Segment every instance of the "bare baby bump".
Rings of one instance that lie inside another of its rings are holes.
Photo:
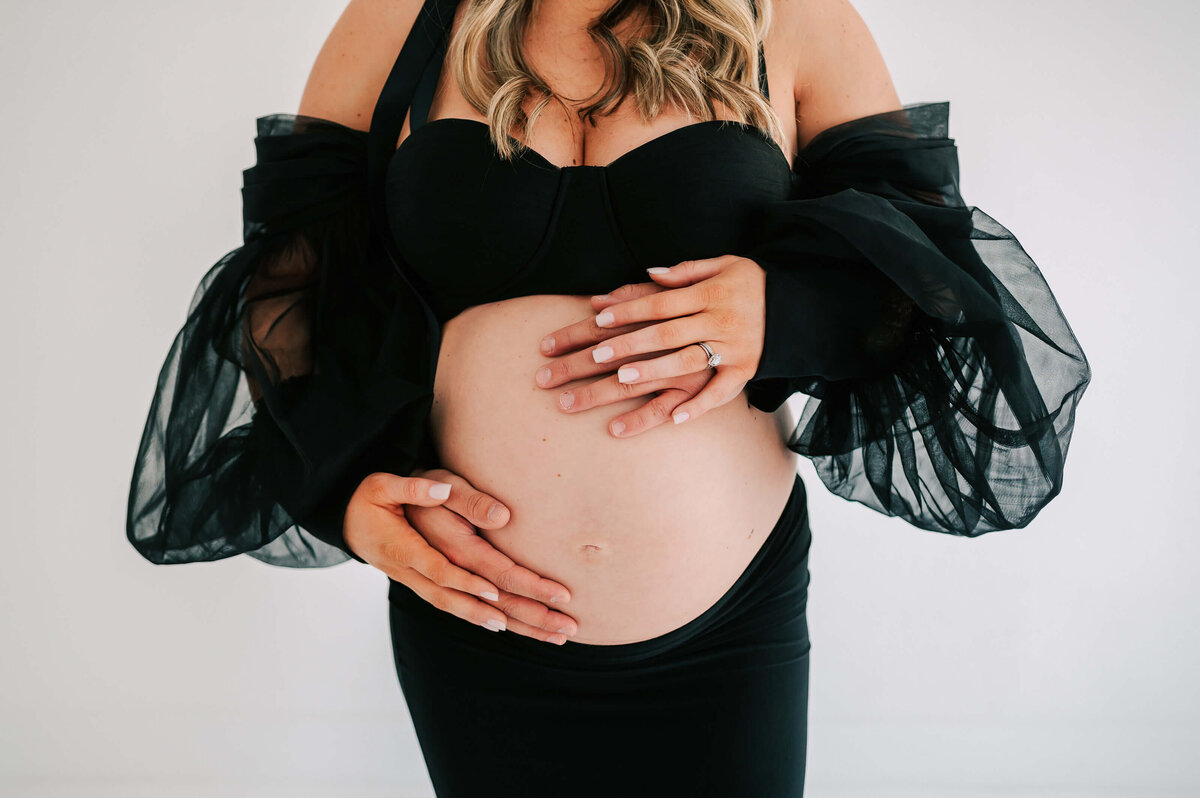
[[[614,416],[644,405],[650,394],[572,414],[557,409],[557,394],[600,377],[580,379],[553,389],[542,389],[532,380],[537,367],[552,360],[539,352],[538,341],[549,332],[594,314],[585,296],[535,295],[474,306],[444,325],[430,421],[443,465],[509,506],[511,520],[505,527],[480,533],[514,561],[567,586],[573,598],[564,611],[580,623],[576,643],[614,644],[639,641],[667,633],[702,614],[731,586],[751,560],[784,508],[796,470],[796,456],[784,446],[787,419],[751,408],[743,396],[678,426],[668,422],[630,438],[613,438],[606,427]]]

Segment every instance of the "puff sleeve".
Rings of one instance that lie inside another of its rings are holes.
[[[161,368],[135,462],[127,510],[127,539],[147,560],[162,564],[215,560],[244,553],[271,564],[298,567],[328,566],[356,557],[345,544],[341,527],[346,504],[362,478],[377,469],[407,475],[428,453],[425,424],[431,400],[426,326],[419,299],[386,257],[372,229],[367,198],[367,133],[321,118],[296,114],[276,114],[257,118],[256,163],[243,171],[243,245],[223,256],[200,280],[186,317]]]
[[[991,531],[1024,527],[1060,490],[1076,407],[1090,379],[1089,363],[1041,272],[1015,237],[992,217],[965,202],[960,194],[957,149],[948,134],[949,102],[915,104],[835,125],[814,136],[794,161],[792,197],[767,208],[749,257],[766,271],[766,329],[762,359],[746,390],[750,403],[771,412],[797,391],[809,396],[787,446],[812,461],[824,485],[833,493],[923,529],[971,537]]]

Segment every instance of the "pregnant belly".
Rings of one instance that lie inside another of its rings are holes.
[[[669,421],[630,438],[613,438],[606,426],[617,415],[644,405],[653,395],[639,396],[568,415],[557,408],[559,392],[600,378],[579,379],[554,389],[540,389],[532,379],[537,367],[551,360],[540,353],[538,343],[545,334],[594,314],[586,296],[534,295],[471,307],[444,325],[430,421],[442,465],[508,506],[511,520],[504,527],[479,533],[517,563],[567,586],[573,598],[562,610],[578,621],[577,643],[618,644],[650,639],[682,626],[712,606],[746,568],[784,508],[796,471],[796,455],[783,445],[790,420],[786,405],[774,415],[751,408],[743,396],[678,426]]]

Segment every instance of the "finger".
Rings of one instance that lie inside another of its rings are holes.
[[[695,373],[709,368],[707,352],[701,347],[693,343],[662,356],[646,360],[639,360],[620,366],[616,374],[617,381],[622,384],[634,384],[645,381],[654,382]],[[711,344],[713,339],[704,339]]]
[[[399,527],[396,534],[383,546],[381,563],[370,563],[389,575],[410,568],[437,585],[492,600],[499,599],[499,588],[488,580],[457,565],[436,549],[405,520]]]
[[[424,600],[436,608],[483,627],[498,631],[502,631],[508,627],[508,620],[501,610],[466,593],[438,585],[412,569],[401,569],[392,578],[408,587]]]
[[[455,554],[466,568],[485,577],[503,592],[525,596],[545,603],[561,605],[568,603],[571,597],[570,591],[559,583],[541,576],[527,568],[516,564],[506,555],[481,536],[476,535],[462,541]]]
[[[677,424],[696,419],[712,408],[720,406],[730,401],[740,393],[747,381],[740,376],[740,370],[732,367],[718,366],[715,375],[699,393],[675,408],[672,414],[673,421]]]
[[[699,312],[711,303],[710,290],[707,284],[697,284],[651,293],[611,305],[606,308],[594,317],[596,325],[601,328],[612,328],[644,321],[670,319]]]
[[[595,315],[589,315],[587,318],[555,330],[545,336],[539,344],[539,352],[548,357],[557,357],[580,349],[624,331],[598,327],[595,322]],[[654,322],[643,322],[638,326],[645,326]],[[655,289],[660,292],[664,289]]]
[[[542,577],[528,569],[517,565],[489,541],[478,534],[475,528],[459,515],[443,507],[425,508],[409,506],[404,511],[410,523],[425,540],[457,566],[483,577],[498,588],[500,593],[506,592],[519,594],[538,601],[562,605],[570,601],[570,591],[558,582]]]
[[[527,624],[516,618],[510,616],[507,620],[507,631],[558,645],[564,644],[568,638],[566,634],[548,631],[540,627]]]
[[[499,607],[511,620],[518,621],[545,634],[564,634],[570,637],[578,633],[578,623],[568,615],[548,608],[543,604],[528,598],[508,593],[501,593],[499,600],[492,603]],[[510,623],[510,629],[514,628]]]
[[[630,383],[620,383],[615,374],[591,382],[570,388],[559,394],[558,407],[560,411],[568,413],[577,413],[597,407],[676,387],[681,387],[680,382],[687,376],[652,380],[641,380]],[[687,396],[693,395],[709,379],[705,376]]]
[[[608,373],[614,373],[621,364],[621,357],[610,354],[613,350],[610,341],[614,340],[618,331],[605,331],[608,336],[615,336],[606,340],[602,340],[599,346],[595,346],[570,354],[564,354],[544,362],[534,373],[534,381],[540,388],[551,389],[571,381]],[[639,332],[644,328],[655,326],[653,321],[630,328],[630,332]],[[631,357],[657,352],[651,349],[647,349],[640,352],[631,352],[626,356]],[[674,347],[663,346],[662,352]],[[670,322],[658,322],[659,325]]]
[[[449,483],[425,477],[402,476],[386,472],[374,472],[366,477],[360,484],[360,490],[364,490],[368,499],[375,504],[396,510],[405,504],[425,506],[441,505],[447,498],[453,487]]]
[[[665,290],[653,282],[625,284],[613,291],[606,294],[592,296],[590,300],[594,309],[599,310],[606,306],[647,294]]]
[[[671,389],[661,393],[642,407],[611,420],[609,424],[609,431],[616,437],[630,437],[662,424],[670,419],[675,407],[692,395],[688,391],[681,389]]]
[[[670,267],[655,267],[646,270],[649,276],[658,284],[671,288],[693,284],[702,280],[707,279],[721,272],[733,256],[725,255],[712,258],[683,261]]]
[[[544,388],[554,388],[567,382],[619,369],[630,359],[641,358],[648,354],[665,353],[680,349],[698,341],[718,342],[723,340],[723,333],[715,326],[708,313],[697,313],[652,324],[609,338],[598,345],[574,354],[563,356],[547,364],[540,370],[546,373],[538,376],[538,384]]]
[[[452,485],[450,496],[444,503],[445,507],[451,510],[476,527],[491,529],[502,527],[511,519],[511,512],[502,502],[490,495],[477,489],[462,477],[446,469],[439,469],[438,476]]]

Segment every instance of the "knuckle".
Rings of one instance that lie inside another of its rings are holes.
[[[398,567],[410,567],[412,557],[411,548],[405,541],[397,540],[388,540],[381,546],[380,551],[384,561]]]
[[[426,564],[425,575],[436,584],[444,587],[448,587],[449,570],[447,561],[439,557],[430,557]]]
[[[671,297],[668,294],[660,292],[649,296],[647,300],[649,310],[654,318],[660,318],[667,315]]]
[[[678,325],[670,323],[658,324],[657,335],[662,349],[677,348],[681,342],[681,335]]]
[[[660,398],[658,398],[647,404],[647,411],[651,418],[661,422],[669,418],[673,408],[668,406],[668,403]]]
[[[470,518],[483,522],[486,518],[486,514],[491,505],[493,500],[485,494],[478,492],[474,492],[467,501],[467,510]]]
[[[514,567],[510,566],[500,571],[492,581],[499,589],[508,593],[515,593],[518,586],[519,579]]]
[[[728,332],[736,329],[738,325],[739,315],[737,311],[731,308],[723,307],[713,311],[712,314],[713,321],[717,328],[723,332]]]
[[[703,297],[708,304],[718,304],[723,303],[729,299],[729,288],[723,281],[715,280],[707,280],[704,285]]]
[[[624,398],[628,398],[641,395],[643,383],[624,383],[616,382],[618,395]]]
[[[360,488],[365,491],[368,498],[378,503],[378,501],[387,497],[390,480],[391,475],[384,472],[373,472],[363,479],[360,484]]]
[[[449,598],[449,592],[444,589],[433,589],[430,593],[427,599],[428,603],[439,610],[448,611],[450,606]]]

